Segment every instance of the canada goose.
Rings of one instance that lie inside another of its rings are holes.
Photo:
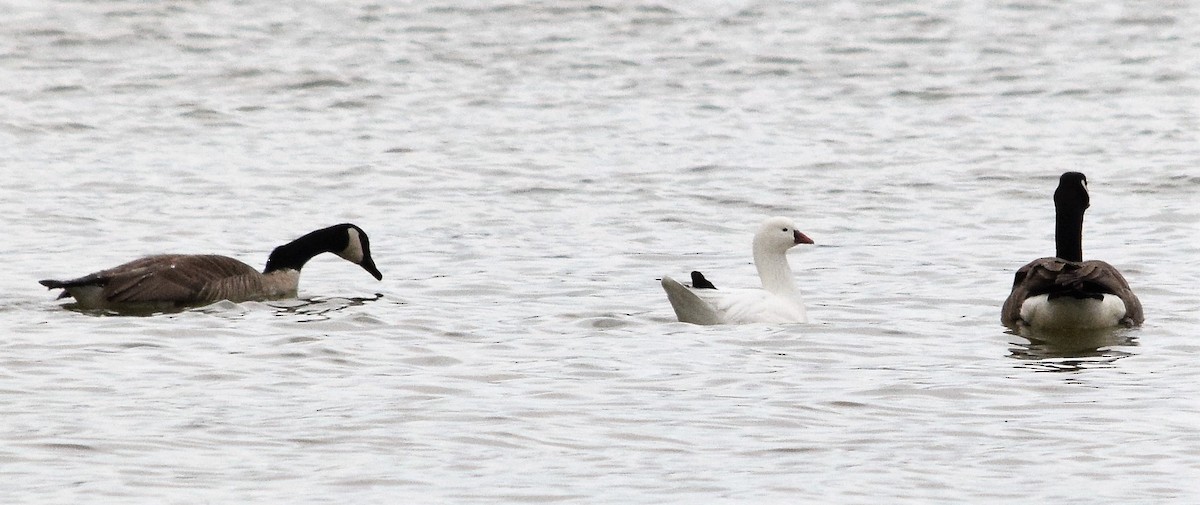
[[[1142,305],[1121,273],[1109,263],[1097,260],[1083,261],[1081,240],[1084,214],[1090,203],[1085,174],[1067,171],[1061,177],[1054,195],[1056,214],[1055,236],[1057,256],[1037,259],[1022,267],[1016,273],[1011,293],[1003,305],[1001,319],[1003,324],[1012,328],[1080,330],[1139,325],[1144,321]]]
[[[663,277],[661,283],[679,321],[703,325],[755,323],[799,323],[807,321],[806,310],[786,257],[787,250],[798,244],[813,244],[812,240],[798,230],[790,218],[774,217],[763,221],[753,240],[753,259],[762,284],[762,289],[725,290],[716,288],[701,272],[691,272],[692,286],[686,286],[667,276]]]
[[[311,232],[273,250],[262,273],[240,261],[226,256],[169,254],[149,256],[72,280],[40,280],[40,284],[50,289],[64,289],[59,298],[74,297],[78,308],[89,309],[131,309],[166,308],[202,304],[223,300],[235,302],[293,297],[297,294],[300,270],[312,257],[328,251],[360,266],[379,280],[383,278],[372,260],[367,234],[356,225],[345,223]]]

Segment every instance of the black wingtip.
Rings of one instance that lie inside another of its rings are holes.
[[[697,271],[692,271],[691,273],[692,287],[698,289],[718,289],[711,282],[707,280],[701,272]]]

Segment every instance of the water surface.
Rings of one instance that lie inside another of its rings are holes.
[[[1198,12],[1187,2],[1157,2],[1152,9],[1086,3],[702,2],[684,6],[630,2],[343,2],[293,6],[261,1],[188,3],[17,2],[0,5],[0,165],[6,275],[0,275],[1,491],[3,503],[353,502],[358,503],[839,503],[1184,502],[1200,497],[1199,251]],[[260,265],[273,247],[313,229],[349,220],[369,232],[383,283],[330,255],[306,266],[299,300],[212,306],[150,317],[105,317],[64,310],[35,281],[83,274],[153,252],[216,252]],[[1016,267],[1053,251],[1052,190],[1062,170],[1085,171],[1092,191],[1084,253],[1121,267],[1146,306],[1147,325],[1086,346],[1048,345],[1003,332],[998,313]],[[753,286],[749,236],[763,216],[791,215],[817,244],[790,254],[809,306],[809,325],[702,327],[676,323],[656,279],[701,268],[719,286]]]

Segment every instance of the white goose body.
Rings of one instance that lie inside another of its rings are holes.
[[[59,298],[73,297],[75,309],[154,310],[209,303],[221,300],[240,301],[277,299],[297,296],[301,268],[313,257],[324,252],[331,252],[362,267],[378,279],[382,278],[371,257],[368,237],[358,226],[346,223],[314,231],[275,249],[271,254],[263,273],[234,258],[216,255],[169,254],[148,256],[114,267],[71,280],[41,280],[41,284],[51,289],[64,289]]]
[[[753,244],[753,258],[763,287],[756,289],[716,289],[698,272],[693,272],[693,286],[686,286],[667,276],[662,277],[662,285],[679,321],[696,324],[799,323],[807,322],[806,309],[786,257],[787,250],[798,244],[812,244],[812,240],[797,230],[791,219],[776,217],[764,221],[755,236]]]
[[[738,289],[734,290],[716,289],[695,289],[679,283],[668,276],[664,276],[662,284],[680,321],[699,324],[803,323],[807,322],[806,309],[800,296],[782,296],[759,289]],[[696,298],[689,300],[688,295]]]

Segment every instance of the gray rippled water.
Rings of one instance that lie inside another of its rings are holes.
[[[0,204],[5,272],[0,278],[0,500],[4,503],[715,503],[1011,503],[1015,502],[1184,503],[1200,498],[1200,334],[1199,145],[1200,14],[1191,3],[1011,2],[577,2],[26,2],[0,2]],[[306,267],[299,300],[216,305],[150,317],[109,317],[64,310],[35,281],[85,273],[153,252],[215,252],[260,265],[271,248],[312,229],[349,220],[369,232],[383,282],[333,257],[320,257]],[[998,314],[1016,267],[1053,251],[1052,190],[1065,169],[1086,172],[1093,195],[1085,227],[1085,254],[1120,266],[1146,305],[1147,325],[1090,342],[1035,342],[1004,332]],[[702,268],[720,286],[754,285],[748,241],[759,219],[791,215],[817,244],[789,255],[809,305],[809,325],[699,327],[676,322],[656,279]]]

